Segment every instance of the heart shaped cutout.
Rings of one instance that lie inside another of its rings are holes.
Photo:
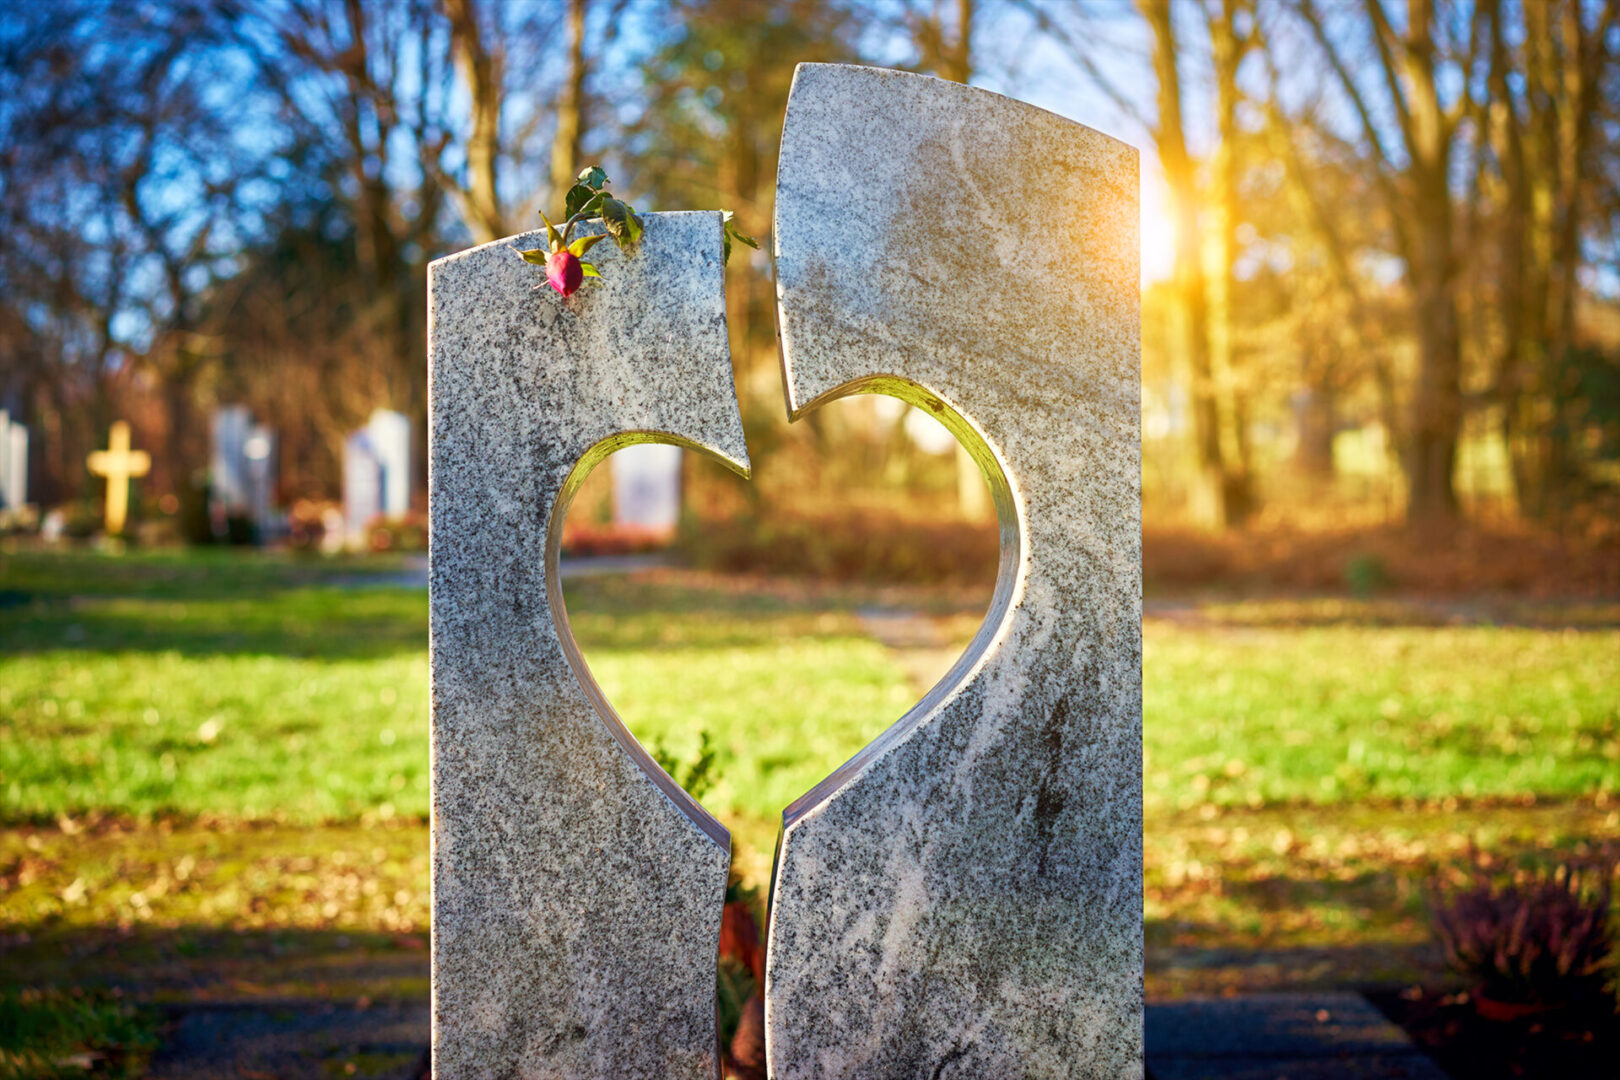
[[[979,565],[952,585],[879,585],[744,575],[740,577],[645,566],[632,574],[597,574],[589,558],[561,560],[559,633],[570,643],[577,674],[599,696],[598,707],[655,781],[683,805],[692,795],[704,818],[723,821],[734,835],[737,869],[749,884],[764,886],[784,809],[802,801],[890,730],[947,692],[984,628],[998,541],[995,524],[969,521],[958,514],[903,537],[871,537],[872,541],[936,545],[956,534],[961,552]],[[921,472],[930,501],[954,500],[957,440],[925,393],[876,383],[851,389],[851,394],[903,392],[900,401],[918,411],[880,407],[891,398],[830,400],[823,416],[845,436],[874,426],[891,437],[908,424],[914,441],[932,445],[933,453],[911,446],[913,491]],[[587,534],[601,547],[612,487],[605,453],[583,463],[567,517],[568,535]],[[684,468],[695,489],[713,492],[715,465],[696,454]],[[894,484],[865,491],[896,497]]]

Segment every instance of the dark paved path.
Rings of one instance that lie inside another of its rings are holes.
[[[427,1001],[364,1006],[301,1002],[190,1007],[181,1010],[146,1075],[147,1080],[329,1080],[354,1076],[358,1080],[426,1080],[430,1025]]]
[[[1147,1067],[1151,1080],[1350,1080],[1355,1077],[1385,1080],[1446,1080],[1446,1075],[1399,1029],[1357,993],[1322,992],[1254,995],[1148,1004],[1146,1018]]]
[[[1260,995],[1154,1003],[1147,1007],[1146,1036],[1148,1076],[1152,1080],[1444,1080],[1446,1076],[1364,998],[1352,993],[1321,992]],[[352,1077],[374,1080],[425,1080],[429,1017],[426,1001],[367,1006],[303,1003],[208,1006],[183,1009],[148,1074],[149,1080],[295,1080]]]

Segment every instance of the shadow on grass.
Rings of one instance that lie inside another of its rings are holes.
[[[0,989],[81,987],[98,991],[117,991],[130,1000],[167,1007],[214,1005],[340,1004],[426,1001],[430,980],[426,934],[293,930],[234,931],[205,925],[123,931],[112,925],[61,932],[41,930],[26,943],[4,948]],[[1161,998],[1187,994],[1430,984],[1447,981],[1439,949],[1430,943],[1367,941],[1291,947],[1269,947],[1232,943],[1225,927],[1179,923],[1177,944],[1164,944],[1149,922],[1146,975],[1149,997]],[[1197,945],[1205,938],[1223,944]]]
[[[50,652],[172,654],[189,656],[260,655],[334,659],[369,659],[425,650],[427,635],[427,604],[424,590],[389,585],[405,566],[400,559],[346,559],[315,561],[222,551],[145,553],[116,558],[84,552],[0,555],[0,595],[6,609],[0,623],[0,652],[11,658]]]
[[[333,660],[376,659],[426,651],[427,642],[427,603],[423,593],[384,589],[351,595],[329,589],[304,589],[273,595],[235,599],[156,602],[123,598],[41,597],[8,612],[0,632],[0,652],[12,657],[44,653],[156,654],[169,652],[193,658],[223,656],[275,656]]]
[[[404,1078],[426,1076],[429,978],[426,935],[302,930],[233,931],[210,926],[124,929],[93,925],[68,931],[12,931],[0,951],[0,1008],[10,1001],[29,1003],[29,1024],[0,1022],[0,1044],[20,1060],[82,1060],[96,1064],[101,1075],[177,1078],[268,1075],[287,1078],[349,1076]]]
[[[430,986],[427,933],[277,928],[235,930],[217,925],[182,924],[168,927],[122,927],[115,925],[7,927],[0,943],[0,990],[79,987],[119,991],[132,999],[153,1003],[395,1000],[426,998]]]
[[[119,592],[98,579],[90,591],[77,592],[59,583],[25,594],[13,588],[0,630],[0,652],[12,657],[61,652],[116,654],[172,653],[188,657],[271,656],[336,660],[377,659],[426,651],[428,635],[428,603],[424,590],[386,586],[355,588],[330,580],[313,585],[274,575],[249,576],[237,586],[210,568],[203,572],[186,563],[187,578],[141,593]],[[806,640],[859,636],[851,610],[866,596],[834,590],[795,594],[604,576],[571,582],[566,587],[567,611],[584,650],[664,651],[758,647],[790,637]]]
[[[114,596],[158,600],[206,599],[232,595],[268,596],[280,591],[326,585],[354,587],[386,583],[399,577],[410,565],[402,556],[344,556],[284,555],[229,548],[165,549],[114,556],[85,550],[35,551],[0,554],[0,587],[14,602],[20,597]]]
[[[1405,986],[1415,983],[1444,983],[1449,980],[1439,948],[1431,943],[1368,942],[1271,948],[1251,945],[1154,944],[1151,940],[1146,949],[1146,991],[1151,1000],[1193,995]],[[1213,940],[1230,936],[1224,928],[1183,924],[1180,937],[1195,939],[1205,930]]]

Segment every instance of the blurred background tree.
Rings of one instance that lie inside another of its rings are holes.
[[[600,162],[640,207],[735,209],[743,230],[768,241],[781,115],[796,63],[839,60],[902,67],[1011,93],[1123,136],[1144,148],[1144,493],[1150,523],[1237,526],[1541,521],[1609,528],[1620,496],[1620,63],[1620,0],[1357,0],[1145,0],[1107,5],[1038,0],[565,0],[517,4],[478,0],[66,0],[8,10],[0,27],[0,404],[35,429],[31,495],[49,506],[91,493],[82,461],[113,418],[128,417],[157,460],[147,493],[194,497],[207,460],[207,413],[219,403],[244,403],[275,430],[282,499],[336,495],[344,437],[381,405],[425,421],[425,269],[433,257],[528,228],[584,162]],[[733,349],[758,482],[749,487],[703,471],[688,484],[698,513],[815,516],[831,497],[896,516],[980,515],[956,457],[921,438],[907,410],[882,402],[848,402],[787,427],[776,372],[768,245],[729,268]]]

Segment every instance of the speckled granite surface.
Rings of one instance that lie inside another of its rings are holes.
[[[566,500],[590,466],[621,444],[658,437],[702,448],[742,472],[747,461],[726,338],[720,216],[710,213],[647,214],[645,235],[631,257],[603,242],[592,251],[603,275],[564,301],[510,248],[543,246],[538,232],[486,245],[434,262],[429,275],[434,1073],[437,1078],[514,1077],[713,1080],[716,1068],[715,995],[718,933],[730,855],[726,831],[661,775],[603,702],[568,635],[554,568]]]
[[[774,241],[783,354],[791,410],[798,414],[839,393],[881,389],[938,412],[986,467],[1002,524],[1003,562],[990,617],[956,669],[893,729],[789,810],[775,875],[767,977],[768,1044],[773,1077],[876,1080],[1140,1076],[1142,1067],[1141,706],[1137,153],[1127,145],[1041,110],[956,83],[871,69],[805,64],[793,84],[780,156]]]

